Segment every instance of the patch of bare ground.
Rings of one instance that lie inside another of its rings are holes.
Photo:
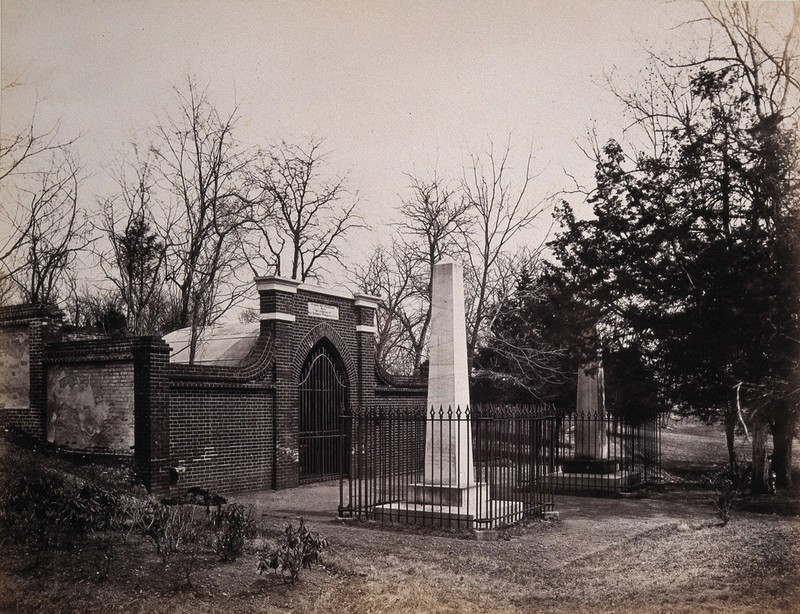
[[[710,503],[711,491],[678,479],[645,497],[632,499],[556,498],[560,521],[528,521],[504,533],[498,541],[479,541],[433,531],[389,530],[371,524],[337,519],[338,484],[319,484],[288,491],[246,494],[231,498],[255,507],[260,538],[239,560],[224,564],[208,553],[199,562],[188,587],[177,563],[162,564],[149,540],[134,533],[126,543],[116,542],[109,564],[101,535],[87,540],[79,549],[47,553],[34,569],[29,559],[5,541],[0,548],[0,612],[265,612],[328,613],[426,612],[677,613],[741,613],[800,612],[800,519],[790,511],[798,500],[789,496],[783,513],[771,513],[766,497],[755,512],[739,508],[727,526],[721,526]],[[325,567],[304,571],[298,584],[288,586],[272,575],[257,574],[255,548],[274,539],[287,522],[302,514],[311,528],[321,532],[331,541]],[[696,436],[703,447],[710,445],[706,431],[680,432],[685,446]],[[28,451],[13,450],[13,462],[29,462]],[[98,567],[106,563],[106,574],[98,574]],[[667,432],[664,443],[674,445]]]

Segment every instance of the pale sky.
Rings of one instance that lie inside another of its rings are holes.
[[[633,77],[645,66],[648,47],[658,51],[681,45],[682,32],[674,27],[697,14],[698,7],[690,2],[624,1],[343,1],[289,2],[242,0],[106,0],[2,0],[2,84],[15,80],[20,84],[3,90],[0,125],[5,133],[27,123],[35,105],[38,124],[46,128],[60,119],[63,138],[81,135],[76,149],[89,176],[82,189],[83,205],[90,206],[111,189],[107,172],[136,139],[146,142],[148,129],[171,102],[170,88],[194,74],[223,112],[241,103],[240,139],[251,146],[265,145],[281,139],[301,143],[311,135],[324,138],[332,172],[348,172],[350,187],[359,192],[363,215],[377,230],[353,243],[366,247],[407,191],[407,172],[457,177],[469,153],[486,151],[490,138],[502,146],[510,134],[520,164],[532,143],[540,176],[530,192],[533,200],[569,186],[563,168],[590,183],[593,168],[576,144],[593,121],[602,140],[618,135],[624,122],[620,106],[603,83],[605,73]],[[529,236],[537,242],[550,218]]]

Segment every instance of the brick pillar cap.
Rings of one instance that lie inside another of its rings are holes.
[[[271,291],[280,291],[295,294],[302,282],[298,280],[279,277],[274,275],[268,276],[261,276],[254,279],[258,292]]]
[[[376,309],[383,299],[379,296],[377,296],[366,294],[354,294],[354,303],[356,307],[365,307],[367,308]]]

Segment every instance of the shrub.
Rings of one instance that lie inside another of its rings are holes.
[[[203,550],[209,546],[209,523],[207,514],[199,513],[197,506],[184,504],[176,505],[165,505],[161,503],[154,503],[152,511],[142,515],[142,526],[146,527],[145,534],[150,537],[155,546],[156,552],[162,559],[162,563],[166,566],[174,557],[183,573],[188,586],[192,586],[191,575]]]
[[[749,488],[752,472],[752,465],[748,463],[738,463],[733,466],[728,465],[713,476],[712,483],[718,491],[712,501],[723,526],[727,525],[731,518],[733,509],[733,503],[739,492],[745,491]]]
[[[727,525],[730,520],[732,513],[732,507],[733,501],[737,493],[737,490],[730,479],[725,479],[720,482],[719,491],[712,501],[723,526]]]
[[[119,496],[91,482],[84,482],[77,490],[73,499],[71,524],[74,531],[81,533],[117,529],[120,519],[121,506]]]
[[[159,504],[150,495],[140,496],[122,495],[119,500],[120,520],[119,525],[119,529],[123,534],[123,543],[127,541],[132,532],[138,532],[148,536],[155,519],[155,511]]]
[[[246,508],[240,504],[230,504],[225,508],[217,510],[212,516],[212,524],[215,537],[214,544],[216,553],[222,561],[233,561],[242,553],[248,541],[254,536],[255,525],[250,508]]]
[[[225,498],[218,494],[209,492],[208,490],[198,487],[191,487],[183,494],[177,497],[164,499],[161,502],[166,505],[201,505],[206,507],[208,513],[211,506],[215,506],[219,510],[224,503],[228,502]]]
[[[72,546],[75,537],[90,532],[113,529],[120,513],[119,496],[90,482],[79,482],[67,478],[61,474],[36,467],[32,467],[8,482],[6,491],[0,499],[0,525],[5,533],[12,541],[40,550]]]
[[[162,561],[165,565],[174,553],[179,551],[182,544],[193,540],[196,535],[198,522],[195,518],[195,506],[189,505],[171,505],[157,504],[152,511],[152,517],[147,519],[145,523],[148,527],[145,534],[150,537],[154,544],[156,553],[162,557]]]
[[[0,506],[0,519],[4,532],[13,542],[34,548],[38,551],[48,549],[62,545],[62,538],[72,517],[71,503],[72,497],[62,476],[36,468],[31,468],[10,483]]]
[[[733,467],[727,465],[720,472],[719,477],[723,480],[729,480],[735,489],[739,492],[745,492],[749,489],[752,477],[752,463],[746,462],[738,462]]]
[[[271,569],[282,577],[285,582],[295,583],[299,576],[301,569],[308,569],[313,565],[322,564],[322,551],[329,547],[329,542],[321,534],[308,530],[302,517],[296,530],[289,522],[279,539],[276,547],[270,550],[264,549],[259,554],[258,570],[260,574]]]

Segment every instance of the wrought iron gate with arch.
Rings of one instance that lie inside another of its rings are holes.
[[[346,438],[341,436],[339,418],[347,406],[348,387],[346,373],[339,355],[329,343],[323,341],[312,348],[304,364],[298,383],[299,405],[299,427],[300,483],[340,479],[342,464],[348,462],[343,457],[348,445]]]

